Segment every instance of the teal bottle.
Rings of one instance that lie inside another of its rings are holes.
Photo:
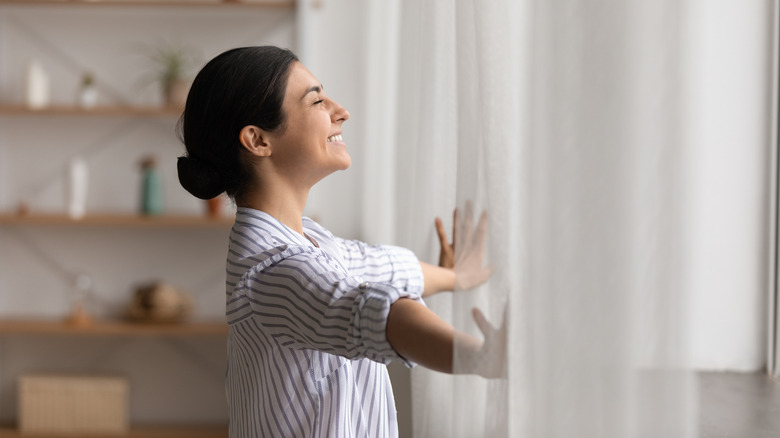
[[[160,173],[156,167],[156,163],[154,157],[148,157],[141,162],[142,175],[141,212],[141,213],[148,216],[161,215],[164,210],[164,204],[162,183],[162,179]]]

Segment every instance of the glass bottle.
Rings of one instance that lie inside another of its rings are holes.
[[[164,204],[162,184],[162,179],[156,164],[156,159],[153,157],[147,157],[141,161],[142,177],[141,214],[146,215],[159,215],[163,213],[164,208]]]

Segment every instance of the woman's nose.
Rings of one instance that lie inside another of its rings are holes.
[[[349,112],[343,107],[334,101],[333,104],[334,106],[332,114],[332,120],[335,122],[343,122],[348,120],[350,116]]]

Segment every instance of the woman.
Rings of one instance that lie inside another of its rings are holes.
[[[204,200],[225,192],[237,202],[237,216],[230,238],[227,265],[227,317],[229,325],[227,383],[231,437],[388,437],[397,436],[394,400],[385,364],[394,359],[444,372],[452,372],[454,329],[422,304],[422,297],[455,288],[454,270],[422,263],[408,250],[390,246],[374,246],[338,238],[302,214],[310,188],[328,174],[349,168],[350,158],[340,129],[350,114],[326,95],[320,83],[289,51],[273,47],[246,47],[225,52],[206,64],[192,84],[181,125],[187,155],[178,159],[179,180],[185,189]],[[438,222],[444,252],[451,250]],[[482,343],[472,340],[471,348],[478,352]]]

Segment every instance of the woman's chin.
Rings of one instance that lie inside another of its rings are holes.
[[[338,171],[339,170],[345,170],[349,168],[351,164],[351,157],[345,150],[340,158]]]

